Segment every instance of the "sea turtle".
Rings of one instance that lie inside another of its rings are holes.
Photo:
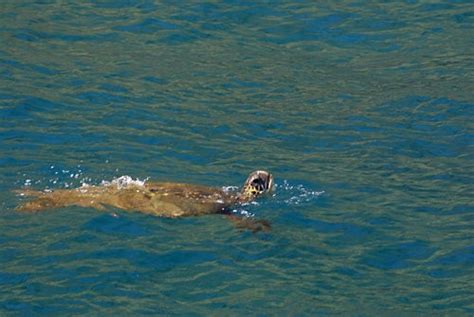
[[[63,189],[51,191],[37,191],[28,189],[17,191],[21,196],[31,196],[36,198],[18,206],[15,210],[22,211],[38,212],[46,209],[73,206],[89,207],[104,211],[108,205],[122,210],[137,211],[153,215],[167,217],[180,217],[210,214],[225,214],[240,227],[246,227],[255,231],[270,229],[267,221],[242,218],[234,216],[230,211],[233,206],[251,201],[273,189],[273,178],[271,174],[265,171],[254,171],[249,175],[240,192],[199,185],[166,182],[162,183],[152,182],[146,182],[142,183],[132,182],[125,184],[114,182],[98,186],[84,186],[73,189]]]

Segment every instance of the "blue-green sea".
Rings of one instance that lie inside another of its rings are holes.
[[[339,1],[240,1],[102,0],[98,1],[2,0],[0,4],[0,316],[139,316],[143,315],[232,316],[474,316],[474,4],[471,0]],[[169,219],[110,208],[106,212],[73,206],[39,213],[18,213],[14,208],[25,199],[12,191],[25,187],[40,190],[96,185],[125,176],[140,180],[171,181],[218,186],[241,186],[251,170],[266,169],[275,176],[275,193],[251,204],[235,207],[235,215],[270,221],[272,231],[255,233],[237,228],[222,215]]]

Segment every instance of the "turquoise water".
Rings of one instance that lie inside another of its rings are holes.
[[[210,1],[206,2],[182,1],[4,1],[0,7],[0,316],[139,315],[147,314],[226,315],[474,315],[474,4],[470,1],[402,1],[380,2],[352,1]],[[103,212],[76,207],[36,214],[19,214],[12,209],[21,201],[11,190],[27,186],[37,189],[75,187],[83,183],[96,184],[125,175],[140,179],[169,180],[220,186],[240,186],[250,171],[263,168],[275,174],[276,193],[252,205],[238,207],[236,212],[271,221],[271,233],[241,232],[219,215],[182,219],[165,219],[115,210]]]

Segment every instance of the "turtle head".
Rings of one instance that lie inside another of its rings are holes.
[[[250,201],[261,195],[266,193],[272,191],[273,187],[273,176],[269,173],[265,171],[255,171],[250,174],[245,182],[240,195],[240,200],[244,202],[246,201]]]

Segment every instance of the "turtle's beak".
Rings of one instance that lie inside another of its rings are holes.
[[[263,192],[268,192],[273,190],[273,176],[269,173],[265,171],[258,171],[259,175],[259,177],[262,181],[263,185]]]
[[[267,192],[271,192],[274,191],[274,181],[273,176],[269,173],[268,172],[267,185],[266,190]]]

